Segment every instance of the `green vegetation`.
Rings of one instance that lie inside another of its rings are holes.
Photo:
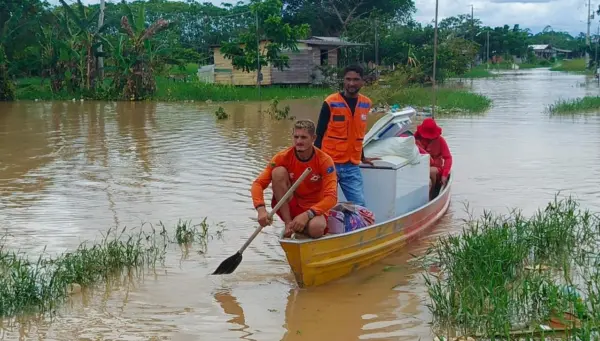
[[[47,312],[52,310],[78,288],[92,286],[102,280],[107,280],[126,272],[131,273],[143,267],[152,268],[164,260],[168,245],[174,242],[189,249],[190,243],[195,242],[200,246],[199,253],[205,252],[208,239],[222,236],[223,226],[219,224],[209,233],[209,226],[205,219],[198,225],[191,225],[191,222],[179,222],[175,228],[175,236],[171,237],[168,230],[160,222],[161,230],[141,228],[126,235],[126,230],[109,230],[100,242],[94,243],[90,246],[84,242],[76,250],[62,254],[54,258],[41,256],[32,261],[24,254],[8,250],[0,239],[0,316],[9,316],[32,312]]]
[[[323,87],[277,86],[262,86],[260,94],[255,86],[237,86],[208,84],[200,82],[197,79],[185,82],[169,80],[163,77],[156,77],[156,91],[148,100],[169,101],[183,101],[187,100],[202,101],[210,100],[215,102],[234,101],[270,100],[275,98],[290,99],[321,97],[330,93],[332,89]],[[17,83],[16,98],[20,100],[51,100],[92,99],[98,98],[98,96],[89,96],[83,91],[76,91],[72,92],[64,91],[53,93],[49,88],[48,84],[40,85],[40,79],[31,78],[22,80]],[[101,99],[108,100],[117,99],[109,94],[105,94]]]
[[[568,115],[582,113],[600,113],[600,96],[586,96],[586,97],[574,99],[566,100],[558,100],[553,104],[549,105],[546,109],[551,115]]]
[[[270,118],[277,120],[294,120],[295,116],[290,115],[290,109],[289,105],[287,105],[282,109],[279,108],[279,100],[277,99],[273,99],[275,100],[272,100],[269,106],[264,112],[270,116]]]
[[[456,336],[492,338],[520,334],[523,338],[540,332],[540,325],[549,325],[551,320],[568,327],[572,321],[581,327],[571,333],[581,340],[590,340],[592,330],[600,326],[600,254],[599,250],[600,216],[581,209],[571,197],[560,200],[556,199],[530,218],[525,217],[517,210],[507,216],[497,215],[487,212],[478,220],[469,220],[460,235],[443,237],[420,259],[429,271],[425,278],[431,302],[429,308],[433,314],[436,333],[447,337]]]
[[[449,88],[439,88],[437,91],[437,102],[436,115],[464,114],[467,113],[471,114],[482,113],[490,108],[492,101],[485,96],[467,91],[463,89]],[[431,106],[432,100],[432,88],[412,87],[410,88],[402,89],[398,91],[390,97],[390,103],[405,105],[409,105],[427,110],[426,108]]]
[[[588,70],[586,68],[585,61],[582,57],[577,59],[565,60],[560,61],[549,69],[553,71],[578,72],[587,72]]]
[[[346,40],[367,44],[360,48],[336,49],[339,65],[314,66],[313,76],[319,71],[333,75],[313,84],[338,87],[340,68],[355,60],[366,62],[376,60],[373,39],[377,31],[381,72],[395,66],[404,68],[413,76],[412,83],[429,85],[433,71],[433,25],[420,25],[411,17],[416,8],[413,0],[349,0],[342,6],[332,1],[308,0],[253,0],[247,3],[239,2],[218,7],[209,3],[185,1],[155,1],[107,2],[104,14],[104,24],[98,28],[99,4],[86,6],[80,0],[72,4],[63,0],[55,7],[42,0],[0,1],[0,100],[27,99],[69,99],[73,98],[139,100],[239,100],[255,98],[256,92],[244,89],[225,91],[221,88],[200,84],[196,75],[197,67],[214,63],[212,46],[219,44],[221,53],[239,70],[248,71],[270,64],[282,69],[288,68],[289,55],[283,52],[285,48],[296,49],[294,42],[308,36],[340,36]],[[486,56],[490,50],[489,61],[495,69],[511,63],[514,56],[526,61],[520,68],[549,66],[554,60],[537,60],[528,44],[550,44],[559,48],[572,50],[571,58],[581,57],[587,48],[583,37],[555,31],[549,26],[537,34],[516,26],[489,27],[466,14],[443,19],[439,25],[439,43],[436,78],[441,83],[448,77],[489,77],[489,72],[468,68],[476,58]],[[265,99],[303,97],[321,90],[294,90],[285,93],[281,89],[275,94],[265,90]],[[255,42],[258,36],[268,41],[263,49],[258,50]],[[369,83],[375,79],[375,71],[368,69]],[[172,80],[188,80],[180,85]]]
[[[459,76],[461,78],[483,78],[493,77],[497,76],[490,71],[490,70],[486,69],[485,65],[481,66],[475,67],[470,70]]]
[[[385,106],[396,104],[401,105],[409,105],[427,112],[431,106],[433,98],[433,88],[411,83],[411,76],[400,70],[390,74],[383,76],[380,81],[375,84],[366,87],[364,93],[371,98],[374,103]],[[436,115],[467,114],[472,114],[481,113],[489,109],[492,103],[491,99],[479,94],[470,92],[465,89],[445,87],[447,88],[438,88],[436,92]]]

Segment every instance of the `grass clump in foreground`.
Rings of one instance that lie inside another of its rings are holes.
[[[559,100],[552,104],[547,107],[546,110],[548,112],[552,115],[567,115],[581,113],[600,112],[600,96],[586,96],[586,97],[574,99],[564,100]]]
[[[161,222],[162,230],[155,230],[153,226],[148,233],[142,230],[126,234],[125,228],[120,231],[110,229],[103,237],[101,241],[90,245],[83,243],[76,250],[62,254],[54,258],[40,256],[33,262],[25,254],[8,250],[0,239],[0,316],[5,317],[29,313],[44,313],[52,310],[71,294],[71,289],[92,286],[100,281],[109,279],[142,267],[153,268],[164,261],[168,245],[174,243],[184,245],[198,241],[202,247],[200,252],[204,252],[208,240],[214,236],[209,233],[209,227],[205,220],[197,227],[188,222],[179,222],[175,228],[175,237],[171,237]],[[215,232],[219,238],[223,230],[222,226]]]
[[[429,307],[433,315],[436,334],[448,337],[459,336],[482,337],[488,339],[517,339],[539,335],[541,325],[550,325],[551,318],[568,326],[566,319],[575,320],[578,327],[569,332],[574,336],[578,336],[580,340],[590,340],[596,328],[600,326],[600,217],[587,211],[580,210],[577,203],[570,198],[560,200],[556,199],[529,219],[514,211],[508,216],[495,215],[487,212],[478,220],[468,220],[462,234],[442,238],[421,259],[427,267],[432,260],[437,271],[430,271],[425,275],[426,283],[431,301]]]

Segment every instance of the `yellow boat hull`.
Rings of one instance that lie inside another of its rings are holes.
[[[448,184],[435,199],[415,210],[397,218],[345,234],[329,235],[319,239],[280,239],[280,243],[286,255],[287,260],[295,276],[296,281],[301,288],[317,286],[324,284],[345,276],[355,271],[368,266],[403,248],[409,241],[430,229],[446,212],[450,202],[450,193],[452,177],[450,177]]]

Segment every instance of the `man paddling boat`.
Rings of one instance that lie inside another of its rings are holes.
[[[285,225],[284,237],[290,237],[294,232],[303,233],[313,238],[318,238],[326,234],[328,211],[337,204],[337,179],[335,167],[332,158],[322,151],[313,146],[316,139],[315,124],[309,120],[299,120],[294,124],[293,133],[293,145],[277,153],[253,183],[251,189],[253,204],[257,211],[259,224],[263,227],[271,224],[265,206],[264,191],[272,182],[273,195],[270,206],[274,207],[300,175],[309,167],[313,170],[299,186],[286,205],[282,205],[277,214],[283,221]]]

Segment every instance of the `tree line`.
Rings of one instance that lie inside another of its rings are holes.
[[[79,0],[73,4],[60,0],[60,4],[53,6],[42,0],[0,0],[0,100],[14,99],[15,84],[24,77],[37,77],[48,84],[51,92],[67,91],[94,98],[106,97],[135,100],[151,97],[156,87],[155,77],[174,67],[183,67],[187,64],[205,65],[212,63],[211,46],[220,45],[222,53],[238,68],[251,72],[269,63],[282,69],[288,66],[288,59],[281,51],[295,48],[295,41],[310,36],[338,36],[352,41],[366,44],[363,50],[346,52],[343,60],[377,63],[406,69],[414,82],[427,83],[432,75],[434,24],[419,24],[412,17],[416,9],[413,0],[252,0],[248,3],[240,2],[219,7],[208,3],[159,0],[107,3],[103,13],[103,22],[99,23],[101,12],[99,4],[86,6]],[[490,58],[511,61],[514,57],[537,63],[529,44],[551,44],[556,47],[571,50],[576,57],[587,50],[584,33],[575,37],[548,27],[535,35],[518,25],[497,27],[484,26],[480,20],[465,14],[441,20],[439,24],[438,73],[440,80],[447,76],[464,74],[474,60]],[[269,39],[266,52],[262,50],[257,64],[257,38]]]

